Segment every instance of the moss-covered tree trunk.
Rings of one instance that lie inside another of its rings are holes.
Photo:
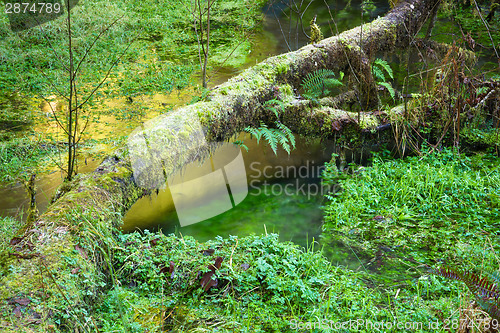
[[[381,124],[376,117],[364,112],[359,116],[338,109],[339,100],[353,100],[361,104],[362,110],[369,111],[378,104],[377,90],[371,72],[371,61],[376,54],[383,52],[388,53],[409,47],[440,0],[409,0],[401,3],[384,17],[341,34],[304,47],[299,50],[270,58],[213,89],[205,100],[177,110],[148,124],[143,132],[139,130],[132,135],[128,145],[132,152],[122,151],[107,159],[93,173],[79,177],[57,201],[35,222],[26,228],[24,233],[12,241],[13,253],[1,255],[2,276],[0,283],[1,309],[13,319],[10,323],[4,321],[2,325],[14,331],[20,330],[14,326],[36,322],[40,331],[50,331],[49,323],[56,317],[69,325],[91,326],[88,312],[98,297],[98,283],[109,283],[112,270],[104,263],[110,255],[109,246],[113,242],[112,225],[119,222],[122,214],[141,196],[149,192],[139,186],[133,175],[134,163],[149,163],[149,173],[171,174],[179,168],[207,153],[210,147],[196,143],[197,150],[185,145],[189,138],[215,141],[226,140],[246,127],[269,120],[271,115],[262,105],[269,100],[280,100],[284,106],[280,120],[294,131],[301,134],[331,136],[341,129],[346,119],[356,119],[360,127],[375,128]],[[319,106],[298,97],[298,91],[305,76],[319,69],[329,69],[335,72],[342,71],[351,77],[351,90],[336,100],[323,100]],[[150,160],[143,160],[137,148],[150,149]]]

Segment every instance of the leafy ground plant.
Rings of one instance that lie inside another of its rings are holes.
[[[425,280],[417,280],[413,288],[390,296],[378,288],[368,288],[365,283],[369,277],[365,272],[356,273],[347,269],[331,265],[321,253],[312,246],[307,249],[301,249],[289,242],[279,242],[276,234],[240,238],[231,236],[227,239],[219,238],[202,244],[192,238],[145,231],[119,235],[119,240],[113,252],[113,265],[116,282],[95,310],[99,330],[107,332],[116,331],[142,332],[147,329],[152,332],[169,331],[195,332],[208,330],[212,332],[290,332],[294,331],[321,332],[339,332],[342,324],[347,331],[373,332],[373,326],[381,323],[416,322],[413,332],[427,332],[430,322],[437,323],[438,318],[426,307],[431,306],[442,315],[450,317],[451,300],[441,299],[428,300],[425,293],[429,283]],[[434,279],[435,288],[445,285]],[[384,331],[398,332],[397,328]],[[446,289],[456,291],[456,286]],[[120,308],[129,309],[124,312]]]
[[[500,174],[496,157],[479,155],[470,157],[456,154],[445,148],[441,153],[425,152],[422,157],[411,157],[400,160],[384,160],[379,157],[375,158],[371,167],[340,180],[342,191],[327,196],[330,202],[326,207],[325,231],[332,232],[347,242],[355,244],[366,253],[374,254],[383,246],[395,251],[403,251],[422,263],[431,264],[439,258],[456,261],[456,249],[458,244],[481,245],[484,241],[484,235],[496,236],[498,231],[500,216],[498,189],[500,185]],[[464,260],[476,261],[472,257]]]
[[[127,307],[126,321],[138,329],[186,331],[205,329],[221,332],[283,332],[289,330],[291,325],[301,322],[317,322],[319,317],[332,320],[338,316],[347,320],[369,309],[376,310],[370,299],[361,300],[365,294],[358,283],[356,274],[331,266],[318,251],[300,249],[291,243],[278,241],[278,235],[220,238],[202,244],[190,237],[166,236],[160,233],[146,233],[134,233],[119,236],[119,244],[114,253],[114,267],[120,287],[111,290],[99,309],[101,327],[104,331],[121,330],[123,325],[116,310],[120,301]],[[350,309],[338,307],[343,304]]]
[[[450,302],[448,311],[458,311],[458,295],[468,295],[465,299],[475,299],[466,288],[429,274],[429,268],[444,264],[461,267],[466,271],[497,271],[500,263],[496,255],[500,249],[498,238],[500,215],[499,197],[500,179],[499,161],[495,156],[482,154],[467,156],[447,149],[440,152],[423,150],[423,155],[398,160],[383,158],[379,155],[375,157],[371,166],[364,168],[355,168],[354,172],[340,173],[332,164],[327,170],[326,179],[333,183],[338,182],[342,190],[327,195],[323,240],[326,249],[332,244],[341,243],[343,247],[336,246],[336,251],[343,250],[347,256],[353,253],[360,259],[359,267],[369,274],[369,280],[388,294],[388,301],[394,304],[389,295],[394,295],[419,298],[426,309],[419,316],[435,316],[436,302]],[[459,319],[437,314],[443,324],[447,321]],[[328,255],[334,257],[331,250]]]

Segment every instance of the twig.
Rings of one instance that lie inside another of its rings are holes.
[[[232,260],[235,249],[237,247],[238,243],[238,238],[236,238],[236,243],[233,247],[230,258],[229,263],[229,267],[232,267]]]
[[[493,39],[490,32],[488,25],[483,18],[483,17],[479,8],[476,0],[474,0],[474,3],[480,18],[483,23],[485,27],[492,44],[492,46],[495,52],[497,59],[500,59],[500,57],[498,53]]]
[[[493,89],[478,103],[477,104],[476,106],[472,108],[472,110],[476,111],[485,104],[487,100],[491,97],[492,94],[496,93],[496,91],[497,90]]]

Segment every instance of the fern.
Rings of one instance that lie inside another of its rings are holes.
[[[379,67],[374,67],[373,65],[372,70],[372,72],[374,77],[377,82],[385,82],[386,80],[385,76],[383,72]]]
[[[258,144],[262,135],[260,129],[255,128],[251,127],[247,127],[243,130],[246,132],[250,133],[252,135],[250,136],[255,136],[257,140],[257,142]]]
[[[264,138],[268,143],[275,154],[277,154],[277,149],[279,144],[289,155],[292,149],[295,149],[295,137],[290,129],[279,121],[279,115],[278,108],[284,111],[285,109],[285,103],[277,99],[273,99],[267,101],[263,104],[265,108],[273,112],[277,119],[274,123],[277,128],[269,128],[265,123],[261,122],[259,128],[246,127],[244,130],[257,138],[257,144],[259,144],[261,138]]]
[[[281,100],[273,99],[271,100],[269,100],[264,103],[264,107],[269,110],[273,112],[278,119],[279,119],[279,117],[278,106],[282,111],[283,109],[284,111],[285,105]]]
[[[261,126],[259,129],[261,130],[262,136],[268,143],[275,154],[277,154],[277,148],[278,140],[276,135],[273,130],[268,128],[267,125],[261,122]]]
[[[268,143],[275,154],[277,154],[277,149],[279,144],[289,155],[292,149],[295,149],[295,140],[294,136],[292,132],[288,127],[283,124],[279,122],[274,122],[279,129],[270,128],[264,123],[262,121],[259,128],[248,127],[243,130],[256,137],[258,144],[262,137]]]
[[[387,82],[378,82],[378,84],[385,87],[388,91],[392,99],[395,100],[395,91],[391,84]]]
[[[388,74],[391,79],[394,79],[393,74],[392,68],[390,66],[386,61],[379,58],[377,58],[374,62],[374,66],[371,67],[377,66],[374,68],[380,68],[384,70]]]
[[[295,138],[292,132],[288,127],[281,123],[277,122],[276,124],[279,130],[283,132],[288,140],[291,144],[293,149],[295,149]]]
[[[500,276],[497,272],[486,275],[489,276],[481,278],[474,273],[467,271],[463,272],[444,267],[439,269],[431,270],[431,273],[451,279],[464,282],[476,299],[477,303],[494,319],[500,320],[500,290],[499,286]]]
[[[487,274],[494,283],[496,283],[497,287],[500,286],[500,273],[496,272],[492,272],[494,273],[487,273]]]
[[[373,76],[377,82],[378,85],[385,87],[388,91],[392,99],[395,100],[395,91],[391,83],[387,82],[386,75],[383,73],[387,73],[390,79],[394,79],[392,69],[388,63],[384,60],[378,58],[374,62],[372,66],[372,72]]]
[[[238,145],[238,146],[244,148],[248,153],[249,149],[241,140],[237,140],[233,142],[233,144]]]
[[[320,69],[308,74],[305,79],[301,86],[304,91],[303,96],[308,99],[317,102],[317,99],[323,97],[327,96],[331,93],[330,89],[335,88],[333,87],[344,85],[341,81],[335,78],[335,73],[328,69]],[[343,75],[341,71],[340,78],[342,81]]]

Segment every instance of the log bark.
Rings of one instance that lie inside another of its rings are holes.
[[[0,287],[3,311],[11,311],[10,299],[28,296],[41,299],[51,307],[66,308],[85,306],[78,297],[77,288],[85,288],[85,274],[96,274],[104,269],[94,255],[88,254],[92,241],[106,247],[102,234],[104,229],[111,230],[113,225],[119,223],[121,215],[141,196],[149,193],[154,186],[142,186],[134,171],[141,167],[149,172],[141,183],[151,185],[153,181],[174,172],[191,161],[202,158],[209,153],[212,145],[219,141],[227,140],[247,126],[258,125],[260,121],[269,121],[272,115],[262,106],[267,100],[280,100],[285,106],[280,116],[281,121],[298,134],[325,136],[334,136],[348,122],[352,121],[362,128],[377,129],[384,125],[375,115],[365,112],[360,115],[338,109],[338,101],[325,101],[318,106],[298,98],[302,81],[307,74],[323,68],[337,72],[341,71],[351,76],[352,90],[341,98],[359,101],[365,111],[371,111],[378,103],[377,91],[370,69],[371,60],[378,54],[408,48],[440,0],[408,0],[401,3],[385,16],[370,23],[292,52],[270,58],[213,89],[204,101],[178,109],[171,114],[154,120],[132,134],[128,144],[129,152],[122,150],[110,157],[94,172],[80,177],[69,186],[69,191],[60,198],[22,235],[13,240],[15,254],[4,261]],[[64,288],[65,297],[61,297],[60,288],[49,288],[49,276]],[[30,318],[24,317],[14,320],[29,322]],[[17,269],[6,269],[11,264]],[[186,142],[195,142],[187,147]],[[50,314],[48,305],[45,314]]]

